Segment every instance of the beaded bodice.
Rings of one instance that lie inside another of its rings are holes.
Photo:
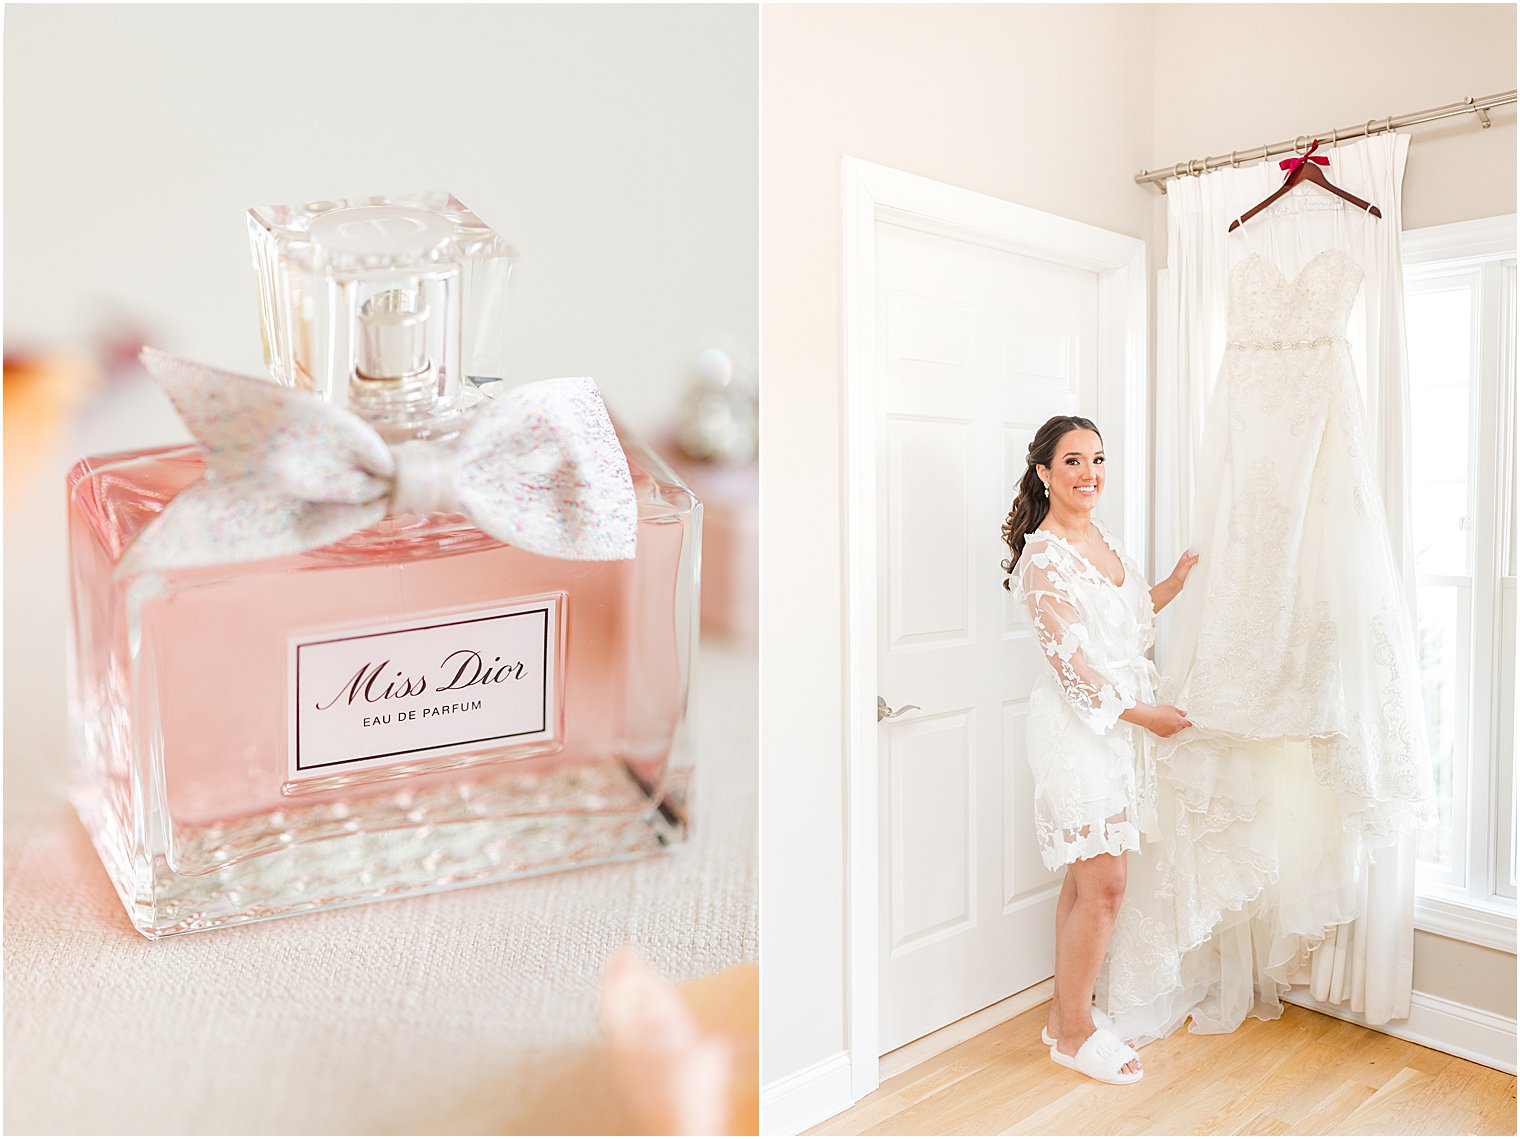
[[[1277,351],[1322,347],[1344,338],[1348,319],[1362,281],[1362,268],[1347,255],[1334,248],[1321,251],[1308,261],[1297,276],[1289,280],[1274,264],[1255,252],[1248,255],[1232,268],[1228,281],[1227,348],[1238,351]]]

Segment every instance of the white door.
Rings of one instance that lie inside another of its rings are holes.
[[[879,723],[881,993],[879,1047],[882,1054],[1053,975],[1053,911],[1060,878],[1043,868],[1033,830],[1032,783],[1025,756],[1025,719],[1030,688],[1043,663],[1003,581],[1001,527],[1034,430],[1055,413],[1099,416],[1097,357],[1099,287],[1097,274],[881,221],[876,224],[878,639],[880,695],[891,709],[919,706]]]

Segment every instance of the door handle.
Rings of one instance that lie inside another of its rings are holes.
[[[877,722],[898,716],[913,710],[922,710],[918,705],[906,704],[895,710],[891,709],[882,697],[878,695],[877,714]]]

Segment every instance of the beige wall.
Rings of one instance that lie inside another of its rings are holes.
[[[1414,989],[1510,1018],[1516,1016],[1516,956],[1512,954],[1416,930],[1414,957]]]
[[[762,339],[764,363],[763,438],[785,442],[784,455],[768,450],[763,505],[763,799],[762,952],[764,988],[762,1081],[778,1080],[844,1049],[841,629],[840,159],[860,157],[1142,238],[1151,224],[1152,196],[1129,181],[1150,154],[1151,12],[1146,6],[1046,6],[769,7],[762,10]]]
[[[762,839],[763,1083],[784,1079],[845,1049],[841,597],[840,158],[860,157],[1150,240],[1152,268],[1164,263],[1164,198],[1131,180],[1140,168],[1251,145],[1372,115],[1398,114],[1515,86],[1514,6],[1011,5],[976,7],[769,7],[762,9],[762,339],[764,362],[763,614]],[[1465,124],[1417,128],[1405,187],[1406,223],[1413,226],[1514,211],[1515,127],[1512,107],[1486,132]],[[1513,957],[1422,935],[1417,940],[1417,983],[1435,991],[1452,968],[1480,978],[1441,995],[1514,1016]],[[1304,78],[1284,80],[1298,54],[1319,62]]]
[[[1396,116],[1516,87],[1516,7],[1512,4],[1283,4],[1279,5],[1169,4],[1155,6],[1155,127],[1151,167],[1278,141],[1304,132],[1338,128],[1372,117]],[[1511,106],[1493,114],[1493,126],[1483,131],[1467,116],[1409,129],[1413,138],[1403,190],[1405,229],[1515,212],[1516,116]],[[1164,207],[1157,222],[1164,229]]]

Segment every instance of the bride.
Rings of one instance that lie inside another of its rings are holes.
[[[1002,532],[1010,551],[1006,583],[1026,605],[1033,630],[1051,668],[1037,679],[1029,700],[1027,754],[1034,775],[1036,827],[1044,860],[1049,869],[1068,868],[1057,905],[1055,987],[1044,1037],[1053,1061],[1104,1083],[1134,1083],[1144,1076],[1137,1053],[1115,1035],[1107,1018],[1093,1008],[1094,987],[1126,888],[1126,851],[1139,850],[1141,831],[1152,830],[1155,780],[1150,738],[1168,738],[1191,725],[1183,709],[1155,702],[1157,676],[1146,654],[1153,642],[1154,616],[1178,595],[1198,558],[1184,553],[1170,576],[1153,588],[1093,514],[1105,486],[1103,442],[1095,424],[1084,418],[1058,415],[1040,427],[1027,451],[1025,471]]]

